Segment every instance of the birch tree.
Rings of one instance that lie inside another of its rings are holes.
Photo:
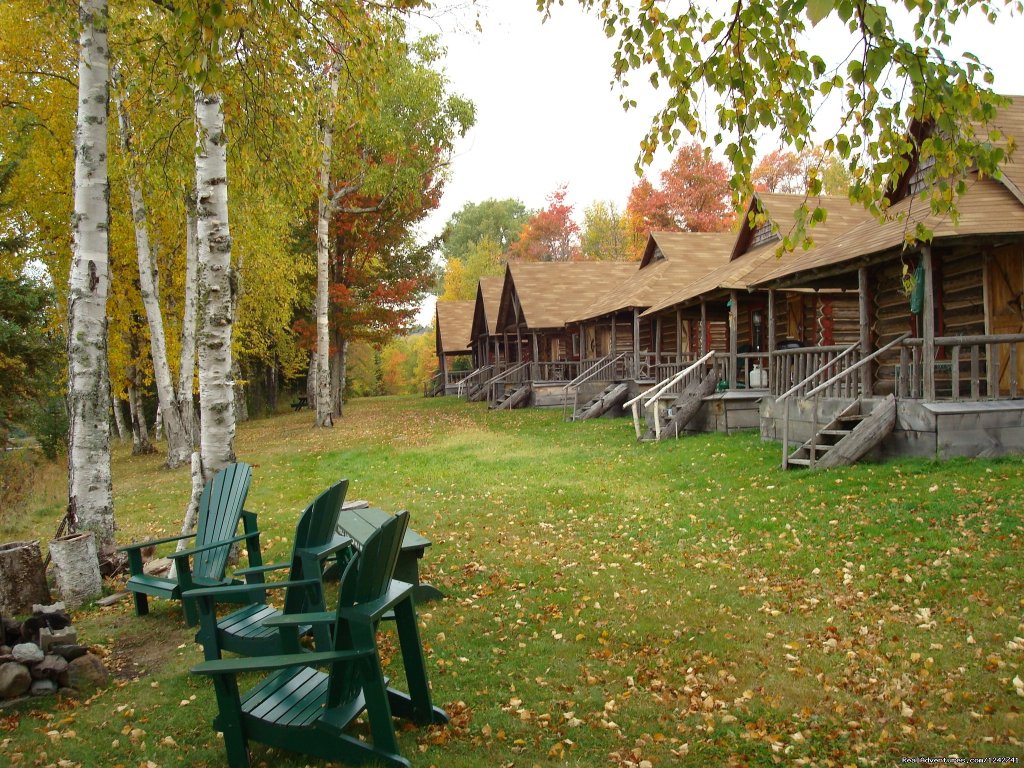
[[[138,179],[131,121],[121,95],[114,97],[120,128],[120,145],[128,167],[126,176],[135,234],[140,290],[150,333],[150,349],[159,404],[159,409],[168,445],[166,464],[167,468],[175,468],[189,461],[192,450],[191,433],[186,427],[175,390],[168,358],[163,316],[159,298],[159,281],[156,261],[150,243],[148,214]],[[188,381],[190,397],[192,380]],[[120,81],[115,72],[115,85]]]
[[[74,206],[68,308],[69,516],[79,529],[94,531],[101,562],[114,554],[114,516],[110,467],[109,386],[106,362],[107,348],[106,302],[109,285],[109,183],[107,171],[107,124],[109,100],[107,31],[108,9],[106,0],[81,0],[79,7],[80,36],[78,78],[78,114],[75,138]]]

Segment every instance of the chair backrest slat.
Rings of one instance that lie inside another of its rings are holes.
[[[231,465],[217,473],[204,488],[199,504],[196,547],[227,539],[235,535],[247,495],[253,470],[250,465],[240,462]],[[193,576],[200,578],[220,579],[225,568],[230,550],[229,544],[196,554],[193,563]]]
[[[321,574],[304,574],[301,555],[303,549],[320,547],[326,545],[334,535],[349,483],[347,479],[342,479],[320,494],[302,513],[296,527],[289,581],[296,581],[321,575]],[[286,613],[298,613],[307,609],[305,591],[289,589],[286,593],[284,609]]]

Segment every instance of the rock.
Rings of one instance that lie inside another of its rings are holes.
[[[109,672],[98,657],[90,653],[86,653],[70,662],[68,668],[68,681],[71,686],[81,691],[105,686],[109,680]]]
[[[51,694],[56,692],[58,688],[58,684],[56,681],[48,679],[38,679],[33,681],[28,692],[32,695],[37,696]]]
[[[32,643],[22,643],[14,646],[12,652],[15,660],[24,664],[34,664],[42,661],[45,655],[40,647]]]
[[[41,662],[32,667],[31,672],[31,676],[35,679],[58,680],[68,670],[69,662],[60,656],[54,655],[47,655]]]
[[[32,683],[30,672],[26,666],[16,662],[12,662],[0,666],[0,699],[11,699],[19,697],[29,690]]]
[[[0,656],[7,655],[11,654],[12,650],[11,646],[4,644],[0,645]]]
[[[69,662],[86,654],[88,651],[87,647],[75,644],[62,644],[53,646],[48,650],[52,653],[60,656]]]
[[[66,614],[66,607],[64,601],[58,601],[49,605],[33,604],[32,607],[32,614],[37,615]]]
[[[72,645],[77,643],[77,630],[73,627],[68,626],[60,629],[42,628],[39,633],[39,644],[43,651],[47,653],[56,645]]]
[[[17,620],[9,618],[5,616],[0,621],[2,625],[5,638],[4,643],[7,644],[14,641],[21,636],[21,622]]]

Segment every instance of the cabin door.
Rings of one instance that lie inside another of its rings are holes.
[[[988,327],[991,334],[1024,334],[1024,245],[1017,244],[998,248],[994,250],[987,266]],[[1001,344],[999,348],[1000,374],[997,395],[1010,395],[1011,370],[1009,366],[1010,350],[1008,344]],[[1024,355],[1018,354],[1016,362],[1016,373],[1015,378],[1019,388],[1024,379]]]

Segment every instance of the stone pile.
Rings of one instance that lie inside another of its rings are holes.
[[[25,695],[43,695],[56,692],[62,688],[85,690],[106,685],[109,674],[100,658],[78,643],[78,637],[63,604],[59,602],[49,606],[33,605],[31,617],[23,622],[0,616],[0,700],[15,699]]]

